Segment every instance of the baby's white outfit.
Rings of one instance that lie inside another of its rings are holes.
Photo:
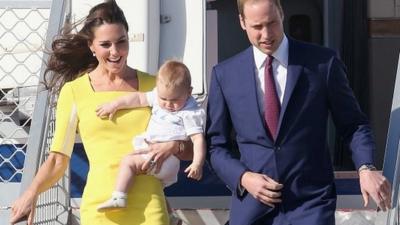
[[[190,135],[199,133],[203,133],[203,127],[205,119],[205,113],[203,109],[198,106],[194,98],[191,95],[186,102],[185,106],[180,111],[173,112],[163,109],[159,106],[156,88],[152,91],[146,93],[147,100],[152,109],[152,113],[146,132],[135,137],[133,141],[133,145],[136,150],[148,148],[146,141],[151,142],[163,142],[177,140],[187,140]],[[162,181],[164,186],[165,187],[169,186],[176,182],[180,163],[178,158],[171,154],[163,163],[159,173],[155,174],[154,172],[154,168],[148,173],[153,175]],[[141,154],[146,160],[151,156],[148,154]]]

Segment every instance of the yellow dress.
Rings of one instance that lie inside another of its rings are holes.
[[[56,122],[56,130],[52,145],[51,151],[71,156],[76,130],[80,134],[89,162],[89,171],[87,181],[82,198],[81,209],[81,225],[88,225],[164,225],[168,224],[168,218],[163,190],[161,182],[153,176],[141,175],[136,177],[133,185],[128,194],[128,208],[100,213],[96,209],[98,205],[109,198],[114,188],[120,161],[124,155],[133,151],[131,141],[133,137],[145,131],[152,111],[148,107],[118,111],[114,116],[113,120],[101,119],[95,115],[95,109],[99,105],[130,93],[121,91],[110,91],[94,92],[91,86],[88,73],[72,81],[65,84],[62,89],[57,103]],[[143,92],[152,90],[155,84],[155,78],[138,70],[139,91]]]

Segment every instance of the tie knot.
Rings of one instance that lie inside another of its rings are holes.
[[[266,66],[271,66],[274,58],[272,55],[268,55],[266,59]]]

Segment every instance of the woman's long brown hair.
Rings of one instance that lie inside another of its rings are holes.
[[[85,73],[93,70],[98,66],[98,62],[91,51],[89,45],[92,41],[94,37],[94,32],[96,28],[104,24],[122,24],[128,32],[128,25],[123,12],[116,3],[115,0],[110,0],[93,7],[86,18],[82,21],[75,24],[69,30],[65,27],[62,35],[58,37],[53,41],[50,55],[45,72],[45,86],[49,89],[58,92],[65,83],[73,80]],[[71,31],[76,29],[76,27],[83,23],[83,27],[76,33],[72,33]]]

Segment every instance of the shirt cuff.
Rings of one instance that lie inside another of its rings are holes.
[[[241,184],[238,184],[237,191],[237,193],[239,197],[243,197],[244,194],[246,190]]]
[[[244,173],[240,176],[239,181],[237,185],[237,196],[241,198],[244,197],[246,190],[241,184],[241,182],[240,182],[242,177]]]

